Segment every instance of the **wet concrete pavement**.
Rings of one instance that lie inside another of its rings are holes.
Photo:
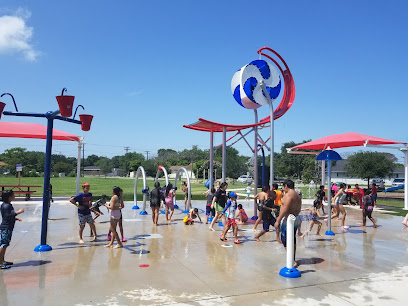
[[[126,203],[123,222],[125,236],[128,240],[123,249],[104,248],[110,219],[107,214],[96,220],[99,242],[90,242],[89,227],[84,228],[85,245],[78,245],[78,224],[75,207],[64,200],[57,200],[51,208],[47,243],[53,247],[52,252],[38,253],[32,251],[40,242],[41,210],[34,201],[16,201],[13,206],[17,209],[24,207],[26,211],[22,216],[23,221],[16,224],[11,244],[7,251],[6,259],[15,262],[14,268],[0,272],[0,305],[245,305],[314,305],[318,304],[341,305],[401,305],[405,303],[408,277],[408,230],[403,230],[402,218],[375,211],[374,216],[380,226],[375,230],[368,219],[366,229],[361,228],[361,210],[348,206],[346,224],[350,225],[349,232],[343,233],[340,228],[340,221],[333,220],[334,237],[315,235],[316,228],[304,240],[298,239],[297,259],[302,276],[296,279],[289,279],[279,276],[279,270],[286,264],[286,255],[282,246],[275,241],[275,233],[267,233],[261,237],[262,243],[254,242],[253,224],[240,226],[243,244],[234,246],[231,235],[226,243],[220,241],[219,236],[222,228],[215,226],[216,232],[209,231],[208,225],[197,223],[188,227],[182,223],[183,213],[177,209],[174,216],[175,221],[168,224],[162,214],[157,228],[152,226],[151,212],[146,216],[139,216],[140,210],[131,210],[132,203]],[[204,201],[193,201],[193,206],[199,208],[203,219]],[[248,214],[252,216],[252,203],[241,201]],[[302,227],[306,228],[307,222],[303,222]],[[327,229],[323,224],[322,233]]]

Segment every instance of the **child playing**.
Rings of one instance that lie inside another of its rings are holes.
[[[247,195],[246,200],[248,201],[250,196],[251,190],[252,192],[252,187],[249,185],[245,188],[246,190]]]
[[[122,209],[124,208],[123,195],[123,191],[120,187],[119,189],[120,199],[121,204],[120,208],[120,218],[118,222],[120,233],[122,238],[121,239],[122,242],[127,242],[127,240],[124,236],[123,229],[123,220]],[[110,227],[108,232],[107,239],[109,241],[110,241],[112,237],[111,234],[111,229]],[[106,205],[107,208],[109,212],[109,209],[107,205]]]
[[[107,195],[102,195],[100,199],[92,204],[91,208],[90,209],[95,215],[93,219],[96,220],[100,215],[104,215],[100,210],[100,206],[104,206],[107,207],[106,202]]]
[[[373,217],[372,219],[372,212],[374,208],[373,202],[372,198],[370,194],[371,193],[370,190],[366,189],[365,191],[364,189],[365,195],[363,199],[363,207],[364,205],[363,213],[363,225],[361,226],[365,227],[366,225],[366,219],[367,217],[372,221],[374,229],[375,228],[377,228],[377,225],[374,219]]]
[[[70,202],[78,208],[79,230],[79,243],[82,244],[84,243],[83,238],[83,231],[87,222],[90,227],[92,232],[94,235],[92,241],[97,241],[97,237],[96,230],[90,209],[92,202],[92,193],[89,192],[90,188],[89,182],[82,185],[83,192],[70,199]]]
[[[123,207],[123,205],[121,199],[121,194],[122,190],[119,186],[114,186],[112,190],[112,197],[110,203],[108,207],[111,211],[110,226],[110,231],[113,235],[108,245],[104,246],[106,247],[120,248],[124,246],[123,245],[116,230],[118,223],[122,216],[121,211]],[[116,239],[117,242],[117,246],[113,247],[113,244]]]
[[[187,216],[183,219],[183,221],[186,225],[190,225],[194,223],[194,219],[198,217],[201,223],[202,223],[202,221],[197,208],[192,208],[194,209],[191,209]]]
[[[227,221],[220,239],[222,241],[227,241],[226,237],[225,237],[230,228],[231,228],[232,226],[235,239],[234,243],[237,244],[241,244],[242,242],[238,240],[238,227],[235,221],[234,216],[235,218],[236,202],[237,196],[235,192],[230,192],[229,195],[230,199],[227,203],[227,204],[221,214],[224,215],[227,210],[229,210],[227,218]]]
[[[173,187],[171,183],[169,183],[166,187],[164,194],[165,198],[165,212],[166,220],[168,221],[172,221],[171,219],[174,212],[174,197],[176,196],[175,191],[171,188]],[[168,216],[169,212],[169,208],[171,210],[170,215],[171,216]]]
[[[15,223],[16,220],[21,221],[21,219],[16,217],[18,215],[24,212],[24,209],[19,209],[16,213],[11,203],[15,198],[14,192],[11,190],[6,190],[2,192],[2,198],[3,202],[0,208],[2,217],[2,222],[0,225],[0,269],[7,269],[11,268],[12,262],[5,261],[5,254],[6,250],[10,243]]]
[[[206,193],[207,198],[206,207],[206,220],[205,224],[208,224],[208,220],[210,216],[213,217],[215,216],[215,208],[211,208],[212,202],[216,191],[215,188],[211,188],[211,190],[208,190],[207,195]]]
[[[319,225],[317,231],[316,235],[323,236],[320,234],[321,226],[322,228],[322,223],[318,220],[318,216],[320,218],[324,218],[325,216],[320,215],[319,210],[321,203],[320,199],[319,198],[314,201],[313,206],[313,207],[302,209],[302,211],[306,211],[309,210],[310,212],[309,219],[308,217],[309,222],[309,226],[308,228],[301,236],[302,239],[310,232],[315,224]]]
[[[253,230],[255,232],[257,231],[257,227],[260,222],[261,222],[262,218],[262,209],[260,209],[261,206],[259,205],[263,205],[266,200],[267,200],[268,196],[269,187],[267,186],[263,186],[262,189],[262,191],[256,195],[255,196],[255,200],[257,200],[258,206],[258,217],[254,225]]]
[[[238,214],[237,216],[238,224],[244,224],[248,221],[248,217],[246,213],[241,204],[238,204]]]
[[[274,204],[276,197],[276,192],[273,190],[268,192],[268,196],[267,200],[260,204],[260,208],[262,212],[262,214],[263,228],[259,234],[254,237],[257,242],[261,242],[259,238],[267,232],[269,232],[269,230],[270,226],[274,226],[276,219],[272,213],[274,212],[272,211],[277,211],[278,206]],[[276,230],[277,241],[280,241],[279,236],[279,232],[277,231]]]

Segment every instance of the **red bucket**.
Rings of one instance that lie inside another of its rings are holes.
[[[56,96],[57,101],[59,106],[61,116],[64,117],[71,117],[72,115],[73,104],[74,102],[75,96]]]
[[[89,131],[91,126],[91,124],[93,117],[92,115],[81,114],[80,116],[79,114],[80,121],[82,122],[81,127],[82,130],[85,131]]]
[[[6,107],[6,104],[2,102],[0,102],[0,120],[2,115],[5,105]]]

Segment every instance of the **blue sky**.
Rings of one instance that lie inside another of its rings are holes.
[[[406,1],[152,1],[13,1],[3,0],[0,4],[0,91],[13,93],[21,111],[44,112],[57,109],[55,96],[60,94],[62,87],[68,87],[68,93],[76,96],[75,104],[83,104],[87,112],[95,116],[91,131],[83,133],[77,125],[56,121],[55,128],[86,137],[85,154],[112,156],[124,153],[125,145],[135,152],[154,151],[160,148],[184,149],[196,145],[203,149],[209,148],[209,134],[185,129],[181,125],[194,122],[200,117],[215,121],[236,124],[252,123],[253,112],[240,107],[235,101],[230,91],[230,83],[234,72],[259,56],[255,53],[261,46],[269,46],[281,54],[291,69],[296,85],[296,97],[293,107],[275,123],[275,151],[279,151],[283,142],[320,138],[328,135],[352,131],[395,140],[408,142],[407,121],[406,79],[408,46],[408,5]],[[17,146],[24,146],[31,150],[44,150],[45,141],[1,138],[0,151]],[[54,141],[53,152],[76,156],[76,146],[69,142]],[[2,116],[3,121],[26,121],[46,124],[45,120]],[[245,143],[240,141],[235,147],[243,154],[251,155]],[[261,119],[269,113],[266,106],[259,109]],[[12,101],[6,97],[6,110],[12,110]],[[215,141],[220,143],[222,135],[217,135]],[[267,138],[268,130],[261,133]],[[351,151],[350,147],[339,152]]]

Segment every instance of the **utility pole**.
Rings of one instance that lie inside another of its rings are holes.
[[[127,174],[127,156],[126,155],[130,149],[131,148],[127,146],[125,147],[124,148],[125,152],[126,150],[125,159],[125,166],[126,176]]]
[[[147,155],[146,160],[150,159],[149,158],[149,152],[151,151],[145,151],[146,155]]]

